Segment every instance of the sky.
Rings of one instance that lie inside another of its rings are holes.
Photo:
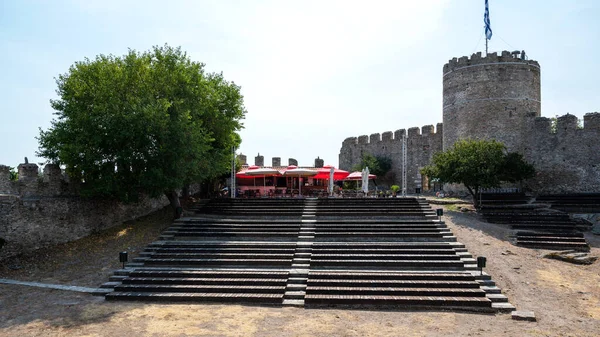
[[[294,157],[303,166],[312,166],[318,156],[328,164],[337,166],[340,148],[344,138],[442,123],[442,67],[450,59],[486,50],[483,26],[484,0],[358,1],[225,0],[171,1],[70,0],[52,1],[2,0],[0,6],[0,164],[16,166],[27,156],[30,162],[46,162],[37,156],[39,129],[48,129],[54,116],[49,101],[57,98],[55,78],[65,73],[73,63],[102,54],[125,55],[129,49],[145,51],[156,45],[180,46],[192,60],[205,63],[208,72],[222,72],[225,78],[241,86],[247,113],[241,133],[242,143],[237,152],[247,155],[251,165],[259,152],[269,166],[272,157],[281,157],[283,165]],[[489,51],[523,50],[541,65],[542,116],[551,117],[570,113],[582,118],[585,113],[600,111],[600,42],[600,2],[593,0],[488,0],[493,37],[489,42]]]

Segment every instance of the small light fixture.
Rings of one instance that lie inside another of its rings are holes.
[[[486,257],[480,256],[478,257],[477,258],[477,266],[480,270],[480,275],[482,275],[482,270],[485,266],[486,268]]]
[[[440,209],[436,209],[436,214],[438,217],[441,222],[441,216],[443,216],[443,209],[439,208]]]
[[[126,251],[124,251],[119,253],[119,261],[123,264],[123,268],[125,268],[125,264],[128,260],[128,252]]]

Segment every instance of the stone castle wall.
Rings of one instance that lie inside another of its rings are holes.
[[[416,127],[408,130],[407,158],[408,164],[407,186],[409,192],[420,186],[419,168],[429,164],[434,153],[449,148],[459,139],[495,139],[505,144],[509,151],[521,152],[528,161],[535,165],[537,176],[524,184],[535,193],[579,193],[600,191],[600,113],[589,113],[584,116],[583,127],[578,126],[577,117],[568,114],[558,118],[554,131],[551,119],[541,117],[540,67],[538,62],[526,59],[524,52],[511,52],[504,51],[500,54],[492,53],[483,58],[479,52],[469,57],[453,58],[443,68],[443,124],[438,124],[435,134],[432,126],[424,126],[420,135]],[[405,130],[399,130],[395,132],[348,138],[343,142],[339,157],[341,169],[349,169],[360,161],[363,153],[392,158],[392,171],[397,172],[395,182],[401,185],[402,136]],[[458,186],[446,186],[453,189]]]
[[[407,133],[407,187],[408,191],[414,191],[417,187],[421,188],[421,176],[419,172],[420,168],[430,163],[433,154],[442,150],[442,146],[443,128],[441,123],[438,123],[435,130],[433,125],[423,126],[420,130],[418,127],[408,128],[408,134],[405,129],[401,129],[394,132],[389,131],[381,134],[376,133],[369,136],[365,135],[357,137],[351,137],[344,140],[339,156],[339,167],[344,170],[351,170],[353,166],[359,164],[363,154],[370,154],[376,156],[389,157],[392,161],[393,182],[401,185],[402,173],[402,150],[403,136]]]
[[[67,182],[58,166],[54,165],[45,165],[43,176],[38,174],[37,164],[21,164],[19,168],[19,181],[10,181],[9,167],[0,165],[0,240],[4,244],[0,251],[0,259],[51,245],[72,241],[96,232],[148,214],[169,205],[166,196],[157,199],[143,198],[138,203],[124,204],[119,202],[93,199],[83,199],[79,197],[77,184]]]
[[[577,117],[569,114],[557,118],[556,130],[552,130],[551,119],[543,117],[533,118],[532,128],[524,139],[523,153],[526,160],[536,167],[536,177],[526,182],[524,186],[538,194],[565,193],[584,193],[600,191],[600,113],[589,113],[584,116],[583,127],[579,127]],[[339,157],[340,168],[348,170],[360,162],[363,153],[369,153],[375,156],[388,157],[392,159],[392,171],[396,173],[394,182],[400,185],[402,168],[402,139],[405,129],[394,132],[384,132],[381,137],[377,134],[346,138],[343,142]],[[419,134],[419,128],[409,128],[407,143],[407,187],[409,192],[422,185],[418,169],[429,164],[434,153],[442,151],[443,124],[439,123],[435,134],[432,126],[425,126]]]
[[[582,129],[578,124],[578,120],[576,116],[568,114],[557,118],[556,128],[552,131],[552,122],[549,118],[541,117],[535,118],[534,126],[530,135],[524,155],[527,160],[533,163],[536,168],[536,177],[527,182],[528,188],[540,194],[545,194],[567,192],[600,192],[600,113],[589,113],[584,116]]]

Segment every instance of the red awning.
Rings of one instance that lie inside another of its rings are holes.
[[[330,171],[332,167],[333,166],[327,165],[322,168],[318,169],[318,173],[312,178],[317,179],[330,179]],[[334,169],[334,180],[342,180],[346,178],[350,173],[347,171],[339,169]]]

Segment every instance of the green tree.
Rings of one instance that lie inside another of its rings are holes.
[[[370,173],[375,175],[379,178],[384,177],[390,170],[392,166],[392,162],[391,158],[380,156],[374,156],[370,153],[366,153],[362,155],[360,163],[352,167],[352,171],[362,171],[366,167],[368,167]]]
[[[192,61],[181,49],[164,46],[140,53],[132,50],[122,57],[99,55],[93,60],[86,59],[71,66],[68,72],[59,76],[56,81],[59,99],[50,101],[57,117],[47,132],[40,129],[38,154],[50,162],[66,165],[67,173],[74,179],[82,182],[82,196],[117,198],[123,201],[135,201],[142,192],[153,197],[165,194],[179,216],[181,208],[176,190],[192,182],[200,182],[217,177],[229,170],[233,146],[237,147],[241,141],[237,133],[242,127],[241,121],[246,113],[239,85],[225,80],[221,74],[206,73],[202,63]]]
[[[460,183],[465,186],[473,198],[475,208],[479,207],[477,196],[482,188],[488,188],[499,187],[502,182],[516,182],[533,177],[535,173],[534,166],[524,161],[522,155],[517,153],[507,153],[506,148],[502,143],[496,141],[478,140],[460,140],[449,150],[435,154],[431,164],[422,169],[421,173],[435,179],[439,179],[440,183]]]

